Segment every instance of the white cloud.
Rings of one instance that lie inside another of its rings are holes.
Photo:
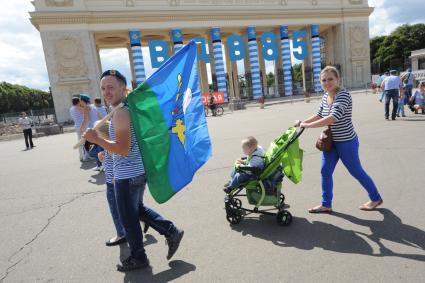
[[[402,1],[396,0],[369,0],[369,5],[375,8],[370,17],[369,28],[370,26],[370,37],[380,36],[389,34],[399,26],[406,23],[412,24],[419,23],[425,23],[425,16],[423,7],[424,3],[423,0],[406,0]]]
[[[42,45],[39,33],[32,25],[29,20],[29,16],[28,12],[35,9],[30,2],[25,0],[19,0],[17,1],[3,1],[0,13],[0,72],[0,81],[5,81],[20,84],[40,89],[47,90],[49,86],[49,83]]]

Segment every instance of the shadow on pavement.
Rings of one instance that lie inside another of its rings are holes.
[[[160,272],[154,275],[151,266],[145,269],[132,271],[125,274],[123,282],[169,282],[178,278],[186,274],[196,270],[196,266],[190,263],[180,260],[174,260],[169,262],[169,269]]]
[[[105,185],[106,183],[105,174],[102,172],[91,175],[92,179],[87,180],[89,181],[88,182],[92,184],[99,185]]]
[[[382,239],[410,246],[418,249],[424,252],[425,246],[425,232],[417,228],[402,223],[400,218],[387,209],[377,209],[384,216],[384,220],[380,221],[359,219],[359,218],[334,211],[331,215],[342,218],[355,224],[367,227],[371,229],[371,235],[352,230],[346,230],[331,224],[319,221],[310,222],[305,218],[293,217],[293,221],[291,225],[287,227],[282,227],[277,225],[274,217],[262,215],[258,218],[245,218],[240,224],[231,226],[232,229],[239,232],[244,236],[249,235],[269,241],[273,242],[275,245],[283,247],[292,247],[305,250],[311,250],[315,248],[321,248],[325,250],[341,253],[360,254],[378,257],[391,256],[399,257],[421,261],[425,261],[425,255],[415,254],[402,254],[393,252],[381,243]],[[379,253],[374,253],[372,248],[363,237],[366,237],[376,243],[380,248]]]
[[[394,242],[421,250],[421,251],[425,251],[425,231],[419,229],[415,227],[402,223],[401,219],[390,210],[385,208],[375,210],[383,215],[384,219],[382,221],[372,220],[366,220],[342,213],[338,212],[333,213],[334,216],[342,218],[353,223],[354,224],[367,227],[371,230],[371,234],[366,234],[359,232],[355,232],[367,237],[378,245],[381,253],[376,256],[392,256],[399,257],[421,261],[425,261],[425,255],[415,254],[404,254],[396,253],[384,246],[381,240],[385,240]]]
[[[96,165],[95,161],[93,160],[87,160],[89,161],[81,162],[80,169],[87,170],[93,169]]]

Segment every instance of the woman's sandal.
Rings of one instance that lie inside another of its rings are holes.
[[[332,212],[332,208],[325,207],[320,205],[321,206],[317,206],[313,208],[311,208],[307,211],[310,213],[330,213]]]
[[[375,202],[371,201],[368,202],[364,204],[359,207],[360,210],[368,211],[372,211],[376,209],[378,206],[382,205],[383,201],[382,199],[380,200]]]
[[[119,245],[123,243],[127,242],[127,240],[125,236],[124,237],[120,237],[120,238],[115,237],[109,240],[104,244],[107,246],[114,246]]]

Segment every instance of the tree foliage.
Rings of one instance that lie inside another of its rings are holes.
[[[303,81],[302,68],[302,63],[297,63],[292,66],[293,72],[293,81],[297,82],[301,82]]]
[[[372,71],[381,73],[386,70],[393,69],[403,70],[408,64],[411,51],[425,48],[425,24],[420,23],[412,25],[405,24],[400,26],[389,35],[387,36],[379,36],[375,37],[370,40],[370,50],[372,67]]]
[[[36,110],[40,109],[51,108],[53,107],[53,100],[51,94],[42,90],[32,89],[25,86],[15,84],[11,84],[6,82],[0,82],[0,113],[17,112],[26,111],[30,109]]]

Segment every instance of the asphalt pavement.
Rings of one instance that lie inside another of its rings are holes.
[[[105,247],[105,241],[113,236],[114,230],[106,199],[103,174],[93,171],[94,163],[81,163],[72,147],[76,141],[76,135],[71,133],[34,139],[36,148],[26,152],[23,139],[0,142],[0,282],[285,282],[425,282],[425,220],[423,206],[425,195],[425,115],[415,115],[406,108],[407,117],[391,121],[384,120],[383,104],[378,102],[377,95],[358,93],[353,95],[354,105],[354,124],[360,140],[360,157],[364,167],[377,185],[384,200],[383,206],[374,212],[359,211],[358,206],[367,201],[367,193],[339,162],[334,174],[334,213],[321,215],[308,214],[307,209],[320,203],[320,152],[313,146],[321,129],[307,129],[300,138],[301,147],[305,150],[302,182],[296,185],[284,178],[283,188],[294,222],[288,227],[277,226],[275,217],[251,215],[237,225],[230,225],[225,218],[222,185],[227,181],[234,159],[241,157],[240,140],[249,135],[255,136],[264,148],[297,120],[316,114],[319,100],[270,105],[263,109],[252,107],[231,113],[227,111],[220,117],[207,117],[213,145],[213,156],[197,173],[192,183],[165,204],[157,205],[146,191],[145,202],[186,231],[181,246],[170,262],[166,260],[167,248],[164,237],[150,229],[145,236],[146,249],[152,268],[123,274],[116,271],[116,263],[129,252],[125,244],[120,247]]]

